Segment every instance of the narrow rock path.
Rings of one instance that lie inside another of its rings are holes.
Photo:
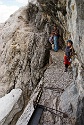
[[[60,97],[63,91],[72,83],[73,79],[72,72],[70,70],[66,73],[65,71],[64,73],[63,55],[64,54],[62,50],[60,50],[57,52],[51,51],[51,53],[50,51],[53,63],[49,66],[44,75],[44,82],[43,93],[41,99],[39,103],[42,105],[44,105],[48,107],[52,108],[56,110],[59,110],[59,107]],[[44,112],[40,121],[39,125],[60,125],[60,121],[59,117],[57,117],[52,113],[48,111]],[[62,124],[63,125],[72,125],[68,123],[64,124],[66,123]]]

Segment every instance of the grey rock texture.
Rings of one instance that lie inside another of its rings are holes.
[[[68,29],[71,37],[74,43],[74,46],[76,53],[77,51],[78,57],[81,63],[82,62],[84,65],[84,53],[83,55],[84,49],[84,34],[83,36],[84,32],[84,13],[83,15],[84,9],[84,0],[79,0],[81,1],[75,0],[68,0],[67,3],[67,17]]]
[[[77,109],[76,112],[77,110],[76,115],[77,120],[76,125],[83,125],[84,123],[84,116],[83,118],[84,114],[83,115],[84,111],[83,113],[84,108],[84,104],[83,100],[84,96],[84,71],[83,64],[79,61],[81,60],[76,59],[78,58],[76,57],[73,64],[73,78],[78,91],[78,97],[77,101],[78,101],[77,105]]]
[[[44,13],[47,18],[48,21],[51,26],[52,26],[52,24],[56,23],[57,27],[58,26],[60,33],[60,35],[62,39],[61,40],[63,43],[63,39],[65,40],[67,39],[67,31],[66,33],[67,29],[67,23],[66,8],[66,0],[55,0],[57,1],[53,0],[37,0],[41,9]]]
[[[65,90],[65,93],[64,91],[60,98],[60,104],[59,105],[63,112],[67,112],[68,116],[72,119],[69,119],[72,121],[72,125],[74,125],[76,121],[76,116],[78,105],[78,100],[79,96],[76,85],[73,83]]]
[[[21,110],[22,112],[29,100],[32,93],[38,84],[43,75],[43,74],[46,69],[46,65],[49,61],[49,51],[51,47],[51,46],[48,41],[49,33],[46,31],[49,31],[48,28],[47,22],[43,23],[44,19],[41,18],[45,18],[44,17],[36,5],[30,4],[28,5],[30,6],[23,7],[18,10],[18,11],[11,15],[9,19],[3,24],[3,27],[1,24],[0,31],[0,97],[6,96],[4,95],[12,91],[12,89],[16,89],[18,88],[22,90],[22,94],[24,102],[24,104]],[[14,125],[17,120],[17,118],[22,114],[18,113],[17,114],[18,110],[17,108],[17,113],[15,110],[13,117],[14,117],[14,121],[11,117],[10,121],[8,120],[6,121],[6,125]],[[40,31],[37,27],[38,24],[41,25],[41,29]],[[4,108],[4,110],[7,110],[5,107]],[[9,117],[5,118],[8,119],[9,119]],[[11,109],[11,113],[13,113],[12,111]],[[41,21],[39,20],[42,19]]]
[[[75,85],[77,89],[77,92],[78,98],[74,101],[77,102],[77,106],[75,107],[78,109],[76,109],[77,117],[76,117],[77,119],[76,125],[83,125],[84,123],[84,114],[83,116],[84,105],[83,101],[84,95],[84,65],[83,67],[84,63],[84,13],[83,15],[84,9],[84,0],[79,0],[81,1],[75,0],[68,0],[67,3],[67,23],[68,29],[70,36],[68,37],[72,39],[74,44],[74,48],[76,52],[77,55],[74,57],[73,66],[72,64],[73,68],[73,78]],[[76,116],[76,115],[73,115],[75,116]]]
[[[71,120],[70,122],[69,119],[62,121],[62,119],[52,117],[52,116],[49,112],[44,113],[40,122],[40,125],[54,125],[52,124],[61,125],[61,124],[68,125],[84,125],[84,13],[83,15],[84,9],[84,0],[37,0],[38,2],[36,5],[31,3],[27,6],[19,9],[18,11],[11,15],[9,19],[3,24],[0,24],[0,97],[6,96],[4,94],[10,93],[12,89],[16,89],[18,88],[22,90],[22,94],[24,102],[23,109],[30,99],[32,93],[38,84],[44,74],[44,84],[45,83],[44,87],[51,87],[51,84],[54,88],[59,87],[64,89],[64,93],[57,93],[53,91],[49,90],[44,90],[40,103],[44,105],[60,109],[68,114]],[[73,62],[72,66],[73,72],[73,79],[71,74],[64,74],[63,69],[64,69],[63,64],[63,52],[58,52],[57,54],[51,53],[53,61],[53,64],[46,70],[46,66],[49,60],[49,51],[51,47],[48,41],[50,31],[53,29],[49,27],[55,22],[60,31],[61,40],[62,45],[64,42],[63,40],[72,39],[74,48],[76,52],[76,56],[73,57]],[[8,124],[13,125],[18,120],[16,120],[21,114],[16,115],[14,121],[11,120]],[[47,72],[44,73],[45,69]]]
[[[45,65],[47,64],[49,55],[49,50],[51,47],[48,42],[48,34],[46,33],[46,29],[45,30],[45,32],[41,31],[39,33],[39,31],[35,25],[36,22],[37,25],[40,21],[40,19],[35,21],[35,18],[37,18],[37,16],[41,16],[38,13],[37,8],[36,6],[31,4],[29,7],[20,8],[19,10],[12,15],[11,16],[5,23],[0,33],[1,37],[0,38],[0,97],[4,96],[5,94],[10,92],[12,89],[16,88],[20,88],[22,89],[24,93],[24,97],[30,98],[29,97],[32,91],[32,89],[34,89],[43,75],[43,73],[45,69]],[[42,30],[44,29],[46,25],[45,23],[42,28]],[[30,12],[28,11],[32,9],[33,13]],[[31,15],[31,20],[30,17],[27,13]],[[34,11],[35,10],[36,8],[36,11]]]
[[[42,96],[40,101],[39,104],[43,105],[56,110],[60,110],[61,111],[60,100],[61,102],[60,98],[63,92],[65,91],[66,94],[64,95],[63,93],[63,97],[61,105],[62,105],[62,109],[64,113],[68,111],[64,110],[63,109],[63,108],[67,108],[68,107],[68,103],[67,102],[68,98],[70,98],[70,94],[68,97],[68,94],[66,92],[67,89],[66,89],[73,81],[72,76],[72,72],[68,71],[67,74],[65,71],[64,73],[63,57],[63,51],[60,50],[56,53],[52,51],[51,52],[52,60],[53,62],[48,68],[44,74],[44,83]],[[44,112],[40,122],[39,125],[62,125],[60,124],[65,125],[72,125],[72,121],[69,120],[71,120],[70,117],[65,119],[60,119],[59,115],[56,115],[53,113],[60,114],[56,112],[57,111],[52,110],[51,109],[52,113],[48,111]],[[73,98],[74,92],[73,95],[71,94]]]

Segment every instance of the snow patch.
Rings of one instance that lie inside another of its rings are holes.
[[[11,111],[15,104],[16,104],[22,93],[22,90],[20,89],[13,89],[10,93],[5,95],[4,97],[0,98],[0,121],[4,119],[2,118],[5,118]]]

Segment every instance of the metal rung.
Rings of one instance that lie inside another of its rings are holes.
[[[49,89],[54,91],[58,91],[59,93],[59,91],[63,92],[65,90],[60,88],[56,87],[58,88],[48,87],[44,87],[44,89]]]
[[[39,105],[38,103],[38,107],[43,108],[44,111],[48,111],[55,115],[60,117],[63,116],[63,118],[67,118],[69,116],[67,114],[59,110],[58,110],[44,106],[45,105]]]

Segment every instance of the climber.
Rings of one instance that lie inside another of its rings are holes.
[[[52,49],[54,49],[54,45],[53,47],[54,43],[54,36],[51,32],[50,38],[49,36],[49,41],[52,46]]]
[[[67,72],[68,68],[68,67],[71,63],[72,61],[71,56],[72,58],[73,48],[73,43],[70,39],[69,41],[68,39],[66,49],[65,48],[64,60],[65,68],[65,72]]]
[[[57,27],[56,26],[55,24],[52,32],[52,33],[54,37],[53,36],[54,42],[54,51],[57,52],[58,50],[59,38],[59,31]]]

